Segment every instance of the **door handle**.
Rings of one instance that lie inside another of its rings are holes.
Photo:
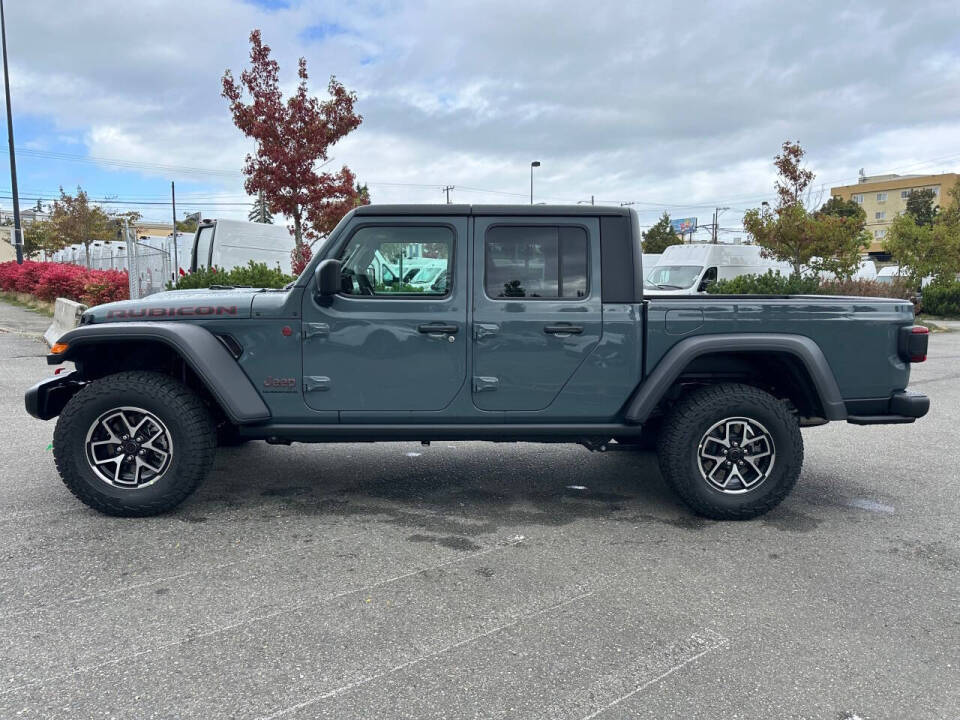
[[[568,325],[548,325],[544,327],[544,333],[560,336],[567,336],[575,334],[581,334],[584,328],[582,326]]]
[[[460,326],[453,324],[440,324],[435,323],[431,324],[423,324],[418,326],[418,332],[426,334],[454,334],[458,332]]]

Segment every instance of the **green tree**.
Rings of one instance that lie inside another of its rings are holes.
[[[185,233],[192,234],[196,231],[198,224],[196,216],[191,217],[187,217],[185,212],[185,219],[176,221],[176,228],[179,233]]]
[[[934,200],[936,196],[932,189],[924,189],[922,190],[912,190],[908,197],[906,205],[906,213],[912,216],[917,224],[923,226],[933,226],[935,218],[940,208],[934,205]]]
[[[820,209],[817,214],[857,219],[865,225],[866,221],[866,214],[861,205],[851,200],[846,200],[838,196],[832,196]]]
[[[51,254],[63,248],[66,243],[55,233],[51,222],[39,220],[26,225],[23,229],[24,246],[23,250],[26,257],[33,258],[45,254]]]
[[[814,232],[823,251],[829,254],[814,261],[820,270],[832,272],[839,280],[850,280],[858,268],[863,252],[870,245],[870,235],[866,229],[866,214],[859,203],[832,196],[814,215],[815,227]]]
[[[886,237],[885,248],[900,265],[901,271],[913,287],[920,287],[923,279],[930,276],[940,280],[953,280],[960,271],[960,193],[960,184],[951,189],[951,205],[946,211],[936,213],[931,224],[922,224],[916,215],[908,212],[897,216],[891,224]],[[926,218],[921,211],[921,218]]]
[[[772,211],[749,209],[744,216],[744,227],[769,256],[792,265],[794,276],[800,275],[805,266],[817,274],[824,271],[834,272],[840,278],[849,278],[856,272],[862,251],[870,241],[864,230],[865,219],[861,208],[857,213],[841,201],[830,200],[818,213],[810,213],[805,206],[807,191],[816,174],[801,164],[806,153],[798,143],[783,142],[781,152],[773,160],[779,174],[775,186],[778,197],[777,207]]]
[[[657,223],[648,230],[642,233],[642,249],[644,253],[658,254],[663,253],[666,248],[672,245],[682,244],[682,239],[674,231],[672,227],[669,214],[665,211]]]
[[[273,216],[266,199],[264,192],[261,190],[257,192],[257,196],[248,215],[248,220],[254,223],[273,224]]]
[[[76,195],[67,195],[61,186],[59,198],[53,202],[50,222],[54,232],[63,245],[80,244],[84,246],[86,264],[89,268],[90,258],[90,246],[93,242],[111,240],[114,236],[114,225],[110,217],[99,206],[90,204],[87,193],[78,187]]]

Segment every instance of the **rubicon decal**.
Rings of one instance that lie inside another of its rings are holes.
[[[184,317],[218,315],[237,315],[237,306],[184,306],[186,307],[159,308],[155,307],[147,308],[134,308],[108,311],[106,318],[111,319],[126,319],[150,317]]]

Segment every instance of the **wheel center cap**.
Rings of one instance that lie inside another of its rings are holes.
[[[139,445],[135,440],[129,439],[122,441],[121,446],[123,453],[127,455],[131,455],[136,454],[139,450]]]
[[[728,452],[728,457],[731,461],[738,462],[743,459],[744,454],[742,448],[733,448]]]

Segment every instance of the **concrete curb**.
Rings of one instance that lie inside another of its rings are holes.
[[[43,339],[51,346],[67,331],[79,326],[80,317],[87,308],[87,306],[77,302],[63,298],[56,298],[53,322],[43,335]]]

